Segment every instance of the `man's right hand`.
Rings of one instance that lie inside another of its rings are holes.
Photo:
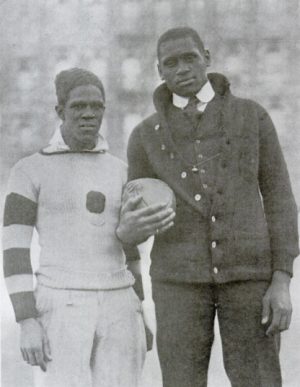
[[[35,318],[30,318],[20,321],[21,333],[21,341],[20,346],[23,358],[27,363],[33,366],[39,366],[45,372],[47,368],[47,362],[52,360],[51,357],[49,342],[46,334],[42,326]]]
[[[138,195],[131,198],[126,202],[121,211],[119,224],[116,230],[116,235],[124,244],[135,245],[142,243],[152,235],[156,234],[160,234],[164,232],[174,225],[175,212],[172,208],[167,208],[165,204],[157,204],[146,207],[145,208],[137,209],[138,204],[142,201],[142,196]]]

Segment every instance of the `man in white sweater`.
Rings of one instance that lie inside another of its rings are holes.
[[[90,387],[138,387],[146,351],[145,332],[141,302],[133,289],[135,280],[127,265],[139,269],[137,251],[121,244],[115,232],[119,223],[122,193],[127,177],[126,165],[108,153],[108,146],[99,132],[105,108],[105,93],[101,81],[92,72],[75,68],[58,73],[55,81],[58,103],[56,110],[63,124],[55,133],[49,145],[41,151],[19,161],[12,170],[9,181],[5,207],[3,235],[4,259],[4,275],[17,320],[21,328],[21,348],[23,359],[30,364],[38,366],[45,371],[37,387]],[[173,225],[174,213],[160,205],[139,210],[137,221],[123,217],[126,223],[122,225],[122,232],[141,234],[141,240],[159,230],[163,231]],[[38,231],[41,250],[38,270],[35,274],[37,284],[34,290],[32,267],[30,259],[30,247],[34,226]],[[138,196],[127,203],[127,209],[134,209],[140,199]],[[134,276],[140,280],[140,274],[137,269]]]

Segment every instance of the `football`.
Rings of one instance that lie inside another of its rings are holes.
[[[164,182],[162,180],[150,178],[142,178],[134,180],[127,183],[123,195],[123,203],[126,203],[131,196],[135,196],[139,194],[143,197],[139,204],[138,208],[143,208],[154,204],[165,203],[168,208],[172,208],[175,212],[176,208],[176,201],[174,193],[172,189]]]

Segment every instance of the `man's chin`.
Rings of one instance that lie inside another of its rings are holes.
[[[178,95],[182,96],[183,97],[188,97],[197,94],[200,88],[197,88],[195,84],[189,84],[185,85],[181,85],[179,88],[178,86],[174,92]]]

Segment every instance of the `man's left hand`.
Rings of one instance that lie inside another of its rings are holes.
[[[288,273],[281,271],[274,271],[272,281],[263,299],[262,325],[263,324],[271,323],[270,324],[265,334],[269,336],[288,329],[290,325],[292,313],[292,307],[289,289],[290,277]]]

